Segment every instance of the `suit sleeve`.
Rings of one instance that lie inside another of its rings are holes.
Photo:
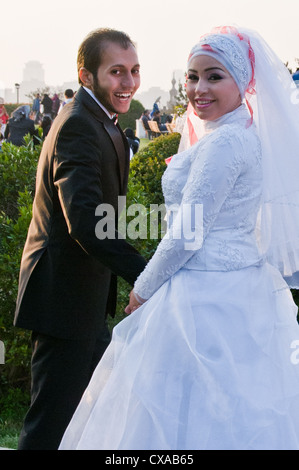
[[[57,189],[60,203],[70,236],[76,241],[87,254],[96,258],[113,272],[122,277],[132,285],[138,275],[143,269],[146,263],[143,257],[132,246],[119,236],[116,230],[114,236],[100,240],[96,235],[96,225],[99,219],[96,215],[96,209],[99,205],[104,204],[101,179],[101,162],[102,154],[98,134],[92,126],[82,119],[74,117],[66,122],[60,132],[57,142],[54,160],[54,184]]]

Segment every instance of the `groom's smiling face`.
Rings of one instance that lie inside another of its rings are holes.
[[[85,70],[89,81],[89,84],[82,82],[92,90],[95,96],[108,111],[112,114],[122,114],[128,112],[132,98],[140,85],[140,67],[137,54],[135,47],[131,45],[126,49],[115,43],[108,41],[101,58],[101,63],[95,76]]]

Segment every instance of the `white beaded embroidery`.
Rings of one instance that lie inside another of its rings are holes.
[[[261,197],[261,147],[254,125],[246,129],[248,111],[241,107],[229,116],[213,123],[214,129],[190,149],[174,156],[162,179],[162,184],[166,207],[173,204],[181,207],[185,204],[203,204],[203,246],[199,249],[186,251],[183,237],[179,239],[171,238],[171,225],[168,234],[160,243],[155,254],[135,283],[134,289],[140,297],[147,299],[168,279],[182,267],[189,269],[223,271],[233,270],[260,263],[260,256],[257,249],[254,231]]]

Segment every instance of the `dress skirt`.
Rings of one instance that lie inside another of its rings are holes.
[[[287,285],[278,272],[267,263],[261,266],[226,272],[211,272],[181,269],[156,292],[150,300],[114,328],[112,341],[97,368],[61,443],[60,449],[151,450],[299,450],[299,328],[296,317],[297,309]]]

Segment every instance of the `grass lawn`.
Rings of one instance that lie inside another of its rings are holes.
[[[147,146],[149,142],[150,143],[151,141],[149,139],[145,138],[141,138],[140,141],[140,145],[139,150],[140,150]]]
[[[0,422],[0,447],[8,448],[11,449],[15,449],[17,448],[18,440],[23,420],[23,416],[20,416],[20,419],[13,420],[9,420],[2,422]]]

